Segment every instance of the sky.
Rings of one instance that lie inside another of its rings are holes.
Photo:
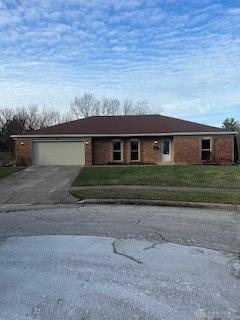
[[[19,107],[35,104],[43,105],[63,111],[68,109],[73,98],[87,92],[93,93],[100,98],[104,96],[147,100],[152,106],[153,112],[219,126],[226,117],[234,117],[240,120],[240,0],[38,0],[0,0],[0,107]]]

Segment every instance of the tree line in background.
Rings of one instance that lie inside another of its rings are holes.
[[[134,115],[141,115],[151,113],[153,112],[153,107],[145,100],[134,101],[131,99],[120,100],[115,98],[104,97],[100,99],[96,98],[94,94],[86,93],[81,96],[75,97],[70,106],[70,109],[63,114],[57,110],[40,107],[37,105],[32,105],[22,108],[0,108],[0,151],[5,150],[13,150],[13,143],[10,136],[14,134],[18,134],[62,123],[81,118],[92,116]],[[233,118],[227,118],[223,123],[223,128],[229,131],[236,131],[240,132],[240,123]]]
[[[11,138],[11,135],[17,134],[43,128],[81,118],[85,118],[91,116],[98,116],[102,115],[106,116],[117,115],[132,115],[136,114],[138,115],[150,113],[152,109],[147,101],[141,100],[135,102],[131,99],[125,99],[124,101],[114,98],[109,98],[105,97],[98,100],[92,93],[86,93],[81,96],[75,97],[70,106],[70,109],[64,113],[60,113],[58,110],[41,107],[37,105],[30,105],[26,107],[18,108],[13,107],[9,108],[0,108],[0,151],[5,150],[13,150],[13,142]]]

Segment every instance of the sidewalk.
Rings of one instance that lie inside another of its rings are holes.
[[[239,192],[240,194],[240,188],[217,188],[197,187],[191,187],[171,186],[161,186],[141,185],[97,185],[95,186],[83,186],[71,187],[70,189],[71,191],[86,190],[104,189],[105,190],[117,190],[122,189],[127,190],[125,189],[134,190],[138,189],[147,190],[160,190],[169,191],[198,192],[219,192],[226,193]]]

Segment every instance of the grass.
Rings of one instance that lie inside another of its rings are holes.
[[[140,189],[130,190],[126,190],[118,189],[114,190],[92,189],[84,190],[72,191],[71,194],[77,198],[81,200],[86,199],[136,199],[159,200],[165,200],[194,202],[211,203],[234,204],[240,204],[240,193],[234,192],[223,193],[207,192],[183,192],[173,191],[151,190],[144,190]]]
[[[188,165],[184,166],[125,166],[87,167],[83,168],[73,184],[73,186],[85,186],[112,185],[139,185],[172,186],[201,187],[228,188],[240,188],[240,166],[226,166],[204,165]]]
[[[5,177],[22,169],[21,167],[0,167],[0,179]]]

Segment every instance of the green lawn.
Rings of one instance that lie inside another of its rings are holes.
[[[0,167],[0,179],[5,177],[22,169],[24,168],[20,167]]]
[[[189,202],[215,203],[232,204],[240,204],[240,193],[236,193],[230,192],[226,193],[204,192],[181,192],[173,191],[151,190],[126,190],[118,189],[114,190],[88,189],[83,190],[73,191],[70,193],[77,198],[81,200],[86,199],[136,199],[159,200],[186,201]]]
[[[86,167],[82,169],[79,175],[72,186],[97,185],[136,185],[183,186],[225,188],[240,188],[240,166],[226,166],[204,165],[188,165],[184,166],[126,166]]]

